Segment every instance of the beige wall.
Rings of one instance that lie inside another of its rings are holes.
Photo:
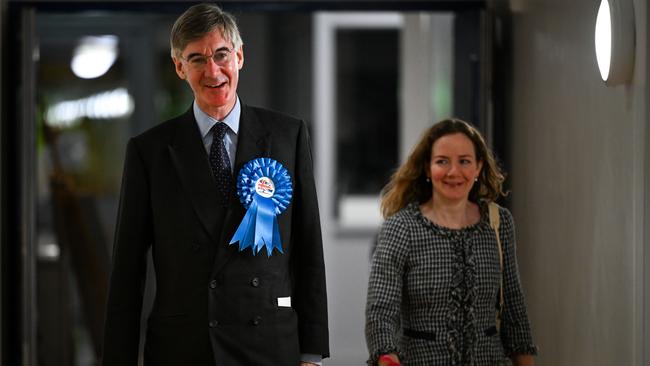
[[[645,1],[634,0],[637,37],[635,75],[630,85],[610,88],[601,83],[594,55],[593,32],[598,0],[519,0],[511,2],[513,12],[512,165],[511,169],[513,210],[517,222],[520,266],[535,338],[541,349],[537,366],[588,365],[643,365],[643,358],[643,333],[643,281],[644,231],[647,184],[646,89],[647,10]]]

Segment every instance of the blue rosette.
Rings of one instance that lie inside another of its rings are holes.
[[[239,243],[239,252],[251,246],[253,254],[257,254],[262,248],[266,248],[267,256],[271,256],[274,248],[283,253],[277,217],[285,210],[291,201],[292,195],[292,180],[287,170],[282,164],[271,158],[257,158],[246,163],[240,171],[237,180],[237,193],[241,202],[247,210],[245,215],[229,244]]]

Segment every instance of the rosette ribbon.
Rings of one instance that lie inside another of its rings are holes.
[[[271,256],[274,248],[283,253],[277,217],[286,209],[292,199],[292,183],[291,178],[287,170],[282,164],[271,158],[257,158],[246,163],[240,171],[237,180],[237,193],[242,204],[247,211],[229,244],[239,243],[239,251],[251,247],[254,256],[263,248],[266,248],[267,256]]]

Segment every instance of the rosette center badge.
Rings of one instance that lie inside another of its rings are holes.
[[[274,194],[275,190],[275,186],[273,182],[273,181],[266,177],[263,177],[258,179],[256,183],[255,182],[256,193],[265,198],[271,198]]]
[[[240,252],[250,246],[254,255],[265,247],[268,256],[272,256],[273,248],[283,254],[277,218],[287,207],[291,201],[292,195],[292,181],[286,168],[274,159],[268,158],[257,158],[246,163],[239,173],[237,180],[237,193],[241,202],[247,210],[245,215],[229,244],[239,243]]]

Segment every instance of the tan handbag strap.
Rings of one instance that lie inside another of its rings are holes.
[[[499,207],[496,203],[490,202],[488,206],[489,212],[489,217],[490,225],[495,232],[496,236],[499,257],[500,269],[501,277],[500,275],[500,279],[499,310],[498,308],[496,320],[497,331],[500,331],[501,315],[504,308],[504,296],[503,273],[504,269],[503,258],[503,254],[499,231],[500,224]]]

